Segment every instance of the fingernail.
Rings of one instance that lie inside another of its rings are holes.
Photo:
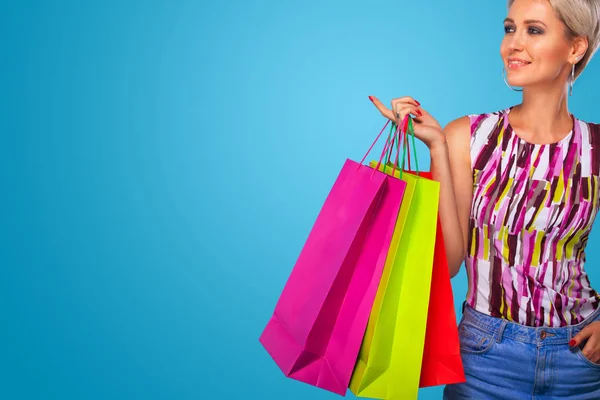
[[[369,100],[372,102],[374,102],[374,100],[372,96],[368,96]]]
[[[419,101],[415,100],[416,103],[419,107],[421,105]]]
[[[576,345],[576,341],[575,340],[571,340],[569,343],[569,344],[570,347],[574,347]]]
[[[422,116],[422,114],[420,110],[416,110],[417,114],[420,116]]]

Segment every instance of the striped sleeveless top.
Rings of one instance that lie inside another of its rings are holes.
[[[591,286],[584,268],[587,239],[599,208],[600,142],[600,125],[583,122],[575,118],[572,131],[559,142],[551,144],[535,144],[527,142],[514,132],[508,120],[511,107],[501,111],[478,115],[470,115],[471,129],[470,151],[473,174],[473,191],[466,262],[468,285],[467,303],[480,312],[530,326],[546,326],[557,327],[580,323],[598,307],[600,297]]]

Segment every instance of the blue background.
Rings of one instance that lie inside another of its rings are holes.
[[[338,396],[284,377],[257,341],[319,210],[345,158],[360,159],[385,121],[366,97],[374,94],[387,104],[393,97],[412,95],[443,124],[464,114],[494,111],[519,102],[519,95],[503,85],[499,48],[506,11],[504,1],[293,1],[230,1],[226,2],[105,0],[40,2],[23,0],[2,5],[0,27],[2,41],[0,174],[3,183],[0,296],[0,399],[334,399]],[[598,122],[596,94],[600,88],[600,64],[595,59],[576,84],[570,109],[580,118]],[[587,265],[593,283],[598,284],[598,230],[593,231]],[[453,280],[457,308],[467,292],[464,271]],[[440,399],[441,387],[422,390],[420,399]],[[425,169],[429,161],[425,147],[419,143],[418,154]]]

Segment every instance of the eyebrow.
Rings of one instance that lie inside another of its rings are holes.
[[[547,25],[542,21],[533,19],[529,19],[524,21],[525,24],[533,24],[537,23],[547,27]],[[506,18],[504,21],[505,23],[507,22],[514,23],[514,20],[510,18]]]

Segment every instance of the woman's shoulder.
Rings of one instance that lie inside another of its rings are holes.
[[[510,107],[509,107],[493,111],[483,112],[468,114],[467,117],[469,118],[472,128],[476,128],[481,127],[484,123],[488,124],[498,122],[510,111]]]
[[[455,119],[449,122],[444,129],[444,130],[452,132],[463,132],[465,135],[468,131],[470,137],[472,135],[483,127],[487,127],[492,128],[498,121],[502,119],[503,115],[507,112],[508,108],[500,110],[467,114],[461,117]]]
[[[580,119],[575,116],[575,119],[580,123],[587,126],[591,129],[595,130],[596,132],[599,128],[600,130],[600,123],[593,122]]]
[[[592,122],[580,119],[574,116],[574,118],[577,123],[579,132],[583,135],[584,142],[589,142],[593,148],[600,148],[600,123]]]

